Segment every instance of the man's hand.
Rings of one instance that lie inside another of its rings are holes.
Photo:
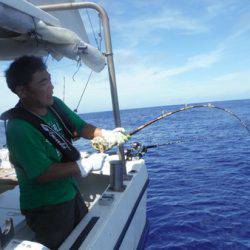
[[[78,166],[80,170],[81,174],[82,177],[86,177],[92,170],[95,171],[101,170],[105,161],[107,154],[101,153],[93,153],[95,154],[91,154],[89,157],[85,158],[81,158],[81,159],[77,161]]]
[[[102,129],[101,131],[101,135],[96,137],[91,141],[92,143],[92,147],[101,152],[103,152],[107,150],[112,148],[112,147],[117,145],[118,146],[124,143],[128,140],[130,139],[130,135],[128,135],[125,133],[125,129],[119,127],[113,130],[108,130]]]
[[[102,129],[102,136],[108,144],[109,146],[109,148],[111,148],[116,145],[118,146],[126,142],[129,138],[129,136],[125,134],[125,129],[120,127],[119,127],[112,130],[108,130]]]

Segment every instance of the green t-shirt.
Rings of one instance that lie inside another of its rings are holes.
[[[73,177],[68,177],[43,183],[38,183],[37,178],[47,170],[51,164],[60,162],[62,156],[60,152],[43,136],[41,132],[34,127],[27,121],[20,119],[12,119],[8,122],[7,129],[7,143],[10,154],[10,158],[16,167],[16,171],[20,189],[20,205],[21,209],[30,209],[48,205],[57,204],[73,199],[76,193],[76,183]],[[85,124],[85,123],[81,118],[72,111],[58,98],[54,97],[64,110],[68,116],[69,120],[73,123],[77,130],[78,135]],[[65,135],[60,124],[54,114],[49,110],[47,114],[41,117],[45,122],[62,135]]]

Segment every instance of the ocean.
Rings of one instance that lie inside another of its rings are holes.
[[[154,144],[162,144],[177,141],[181,142],[149,149],[144,157],[148,169],[149,177],[147,212],[150,228],[145,248],[146,249],[250,249],[250,145],[250,135],[237,119],[219,109],[194,109],[175,114],[148,127],[133,136],[130,142],[139,142],[146,146]],[[180,109],[181,105],[125,110],[121,111],[122,125],[129,131],[165,112]],[[250,127],[250,100],[240,100],[238,101],[212,102],[213,104],[230,110],[236,114]],[[114,127],[112,112],[101,112],[81,115],[88,122],[107,129]],[[76,146],[83,147],[88,151],[92,150],[88,141],[79,140]],[[4,144],[4,138],[3,127],[0,127],[0,144]]]

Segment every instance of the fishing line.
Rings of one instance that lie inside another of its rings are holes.
[[[138,142],[132,142],[130,145],[130,147],[125,149],[125,152],[126,160],[141,159],[148,151],[148,149],[154,149],[160,147],[178,144],[183,143],[189,143],[204,142],[209,139],[211,139],[211,137],[195,137],[193,138],[181,138],[174,140],[168,141],[164,143],[147,145],[143,145],[142,143]],[[215,139],[219,139],[221,140],[225,139],[228,139],[228,137],[219,137]]]
[[[179,139],[168,141],[165,143],[157,144],[147,145],[145,146],[147,149],[152,148],[160,147],[170,145],[183,143],[187,143],[201,141],[206,141],[204,140],[208,139],[208,137],[204,137],[200,138],[196,138],[184,139]]]
[[[125,149],[125,155],[127,160],[138,159],[142,158],[148,151],[148,149],[152,149],[157,148],[163,146],[165,146],[177,144],[188,142],[192,142],[203,141],[208,138],[202,137],[204,138],[196,138],[184,139],[180,139],[169,141],[166,142],[166,143],[147,145],[143,145],[139,142],[134,142],[130,144],[132,146],[129,148]]]
[[[144,147],[148,149],[150,148],[154,148],[159,147],[171,145],[183,143],[198,142],[203,142],[207,140],[211,139],[211,137],[196,137],[194,138],[181,138],[173,140],[170,140],[164,143],[157,144],[145,145]],[[216,137],[216,139],[221,141],[222,140],[228,139],[231,137]],[[139,142],[135,142],[131,143],[131,146],[135,146],[134,145]],[[245,137],[244,138],[245,140]]]

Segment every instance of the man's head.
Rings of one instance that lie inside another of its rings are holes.
[[[47,72],[47,68],[45,64],[41,58],[33,56],[23,56],[13,61],[5,73],[8,86],[11,90],[13,92],[18,95],[21,101],[28,103],[37,107],[45,107],[49,106],[53,104],[53,96],[52,98],[53,90],[53,86],[51,82],[49,73]]]

